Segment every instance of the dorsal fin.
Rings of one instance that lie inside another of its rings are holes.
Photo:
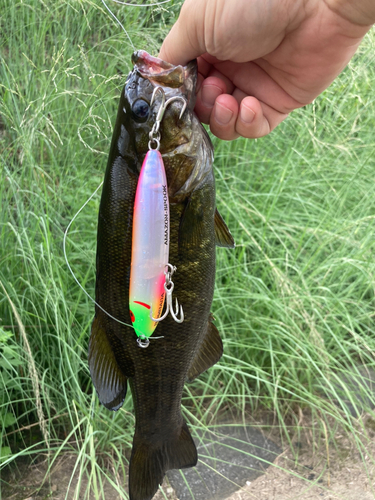
[[[127,389],[127,378],[121,370],[117,362],[106,333],[97,315],[94,320],[92,327],[89,348],[88,360],[92,380],[98,395],[100,401],[106,408],[116,411],[121,407],[125,398]]]
[[[235,248],[235,243],[232,235],[225,222],[220,214],[216,208],[214,222],[215,231],[216,245],[222,247],[231,248]]]
[[[220,358],[223,352],[223,345],[218,331],[213,322],[213,317],[211,313],[208,319],[207,331],[199,348],[188,372],[187,382],[191,382],[202,373],[215,364]]]

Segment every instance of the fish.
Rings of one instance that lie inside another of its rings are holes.
[[[215,272],[215,246],[234,247],[233,237],[216,208],[213,166],[213,148],[210,138],[194,112],[197,77],[197,62],[193,61],[184,66],[175,66],[139,49],[132,56],[133,69],[127,77],[120,99],[104,179],[98,217],[95,296],[96,303],[89,343],[88,362],[92,381],[101,403],[109,410],[117,411],[123,404],[129,384],[134,402],[135,426],[129,469],[129,500],[149,500],[154,496],[167,470],[193,467],[197,462],[197,450],[181,411],[181,400],[185,382],[190,382],[216,363],[222,355],[223,344],[210,311],[213,299]],[[166,99],[176,96],[183,97],[188,106],[180,119],[183,103],[177,100],[167,108],[160,126],[160,153],[163,160],[167,179],[170,214],[170,234],[169,261],[178,270],[173,274],[174,292],[184,309],[184,321],[179,324],[169,315],[158,324],[147,348],[139,348],[129,306],[129,288],[135,194],[143,161],[149,149],[150,132],[155,122],[158,106],[158,99],[151,105],[152,92],[159,86],[163,89]]]

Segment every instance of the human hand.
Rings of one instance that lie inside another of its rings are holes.
[[[375,4],[374,0],[309,0],[186,0],[181,10],[180,16],[162,45],[159,57],[174,64],[185,64],[190,60],[197,57],[199,74],[197,99],[195,110],[200,120],[209,124],[212,132],[221,139],[232,140],[239,136],[254,138],[266,135],[288,116],[291,111],[309,103],[333,82],[335,78],[345,67],[357,49],[364,35],[375,21]]]

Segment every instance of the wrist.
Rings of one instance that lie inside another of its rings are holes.
[[[356,25],[361,26],[364,28],[368,28],[375,23],[375,0],[324,0],[327,6],[333,11],[348,21]]]

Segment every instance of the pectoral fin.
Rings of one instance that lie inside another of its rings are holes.
[[[127,378],[121,370],[117,362],[105,330],[100,322],[99,316],[96,316],[93,323],[90,338],[88,359],[91,377],[100,401],[106,408],[116,411],[121,407],[125,398],[127,389]]]
[[[235,248],[235,242],[231,233],[223,219],[216,208],[214,222],[215,231],[216,245],[222,247],[231,248]]]
[[[223,347],[221,338],[217,329],[213,323],[213,318],[211,313],[208,320],[207,330],[206,334],[189,370],[188,373],[187,381],[190,382],[216,363],[222,355],[223,351]]]

